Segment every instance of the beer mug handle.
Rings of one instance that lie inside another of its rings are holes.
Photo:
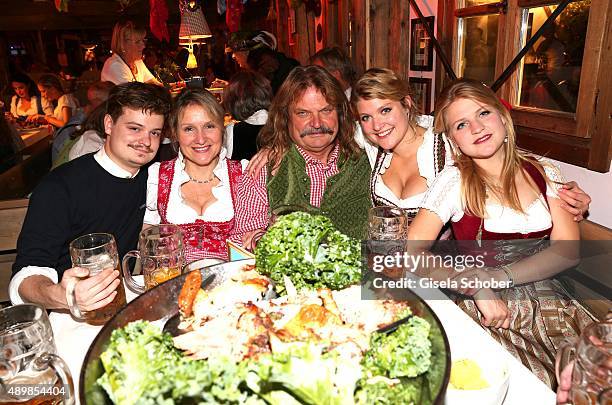
[[[555,364],[555,372],[557,381],[560,381],[561,375],[562,372],[569,363],[574,360],[575,354],[575,342],[568,342],[563,343],[557,354]]]
[[[75,290],[76,284],[78,280],[76,279],[71,279],[68,284],[66,290],[66,298],[68,306],[73,317],[79,320],[84,320],[84,315],[80,310],[76,301]]]
[[[72,375],[66,363],[57,355],[44,352],[35,359],[33,364],[35,371],[43,371],[50,367],[56,372],[61,382],[61,389],[66,388],[68,392],[63,392],[64,399],[63,403],[66,405],[72,405],[75,403],[74,398],[74,387]]]
[[[133,250],[126,253],[123,258],[122,263],[122,269],[125,282],[128,288],[132,291],[137,294],[141,294],[145,292],[145,287],[137,284],[129,270],[128,261],[131,257],[135,258],[140,259],[142,264],[142,258],[141,260],[140,252],[136,250]]]

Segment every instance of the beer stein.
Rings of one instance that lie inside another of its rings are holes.
[[[405,251],[408,226],[409,220],[406,211],[401,208],[390,206],[378,206],[370,209],[368,215],[368,240],[366,244],[366,251],[369,261],[374,256],[391,256]],[[400,278],[403,274],[403,268],[394,266],[389,266],[382,272],[387,276],[393,278]]]
[[[65,404],[74,404],[74,388],[71,374],[65,362],[58,356],[54,342],[52,329],[46,312],[42,307],[32,304],[22,304],[0,309],[0,403],[19,403],[27,401],[34,403],[58,403],[63,400]]]
[[[181,274],[184,262],[183,241],[182,232],[178,226],[170,224],[162,224],[152,226],[142,231],[139,236],[138,249],[129,252],[124,256],[122,264],[124,274],[124,278],[129,289],[138,294],[142,294],[145,290],[149,290],[155,286],[164,282]],[[129,270],[127,261],[132,257],[140,259],[142,271],[144,278],[144,286],[137,284]]]
[[[88,269],[89,273],[88,277],[93,277],[109,267],[119,271],[121,278],[121,272],[119,268],[119,261],[115,239],[112,235],[104,233],[95,233],[82,236],[71,242],[69,248],[73,266]],[[125,290],[122,281],[117,288],[117,293],[112,302],[101,308],[91,311],[81,312],[76,303],[76,299],[74,290],[76,282],[69,284],[67,288],[67,300],[71,313],[76,319],[83,320],[92,325],[103,325],[121,308],[126,304]]]
[[[595,323],[585,328],[575,344],[567,344],[561,348],[557,368],[557,379],[572,357],[574,361],[569,400],[573,405],[595,405],[612,403],[612,321],[602,323]]]
[[[401,208],[390,206],[380,206],[376,207],[370,208],[368,215],[368,238],[375,240],[405,240],[407,236],[408,225],[409,221],[406,212]]]

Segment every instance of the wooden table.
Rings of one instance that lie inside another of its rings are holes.
[[[45,125],[37,128],[28,129],[24,129],[18,128],[17,131],[24,144],[25,147],[28,147],[47,137],[51,135],[51,131],[49,131],[49,126]]]

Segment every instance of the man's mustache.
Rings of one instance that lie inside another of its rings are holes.
[[[332,135],[335,131],[333,129],[324,125],[321,126],[317,128],[313,127],[307,128],[300,133],[300,137],[304,138],[303,137],[314,134],[328,134]]]
[[[138,143],[131,143],[133,144],[128,144],[128,146],[136,150],[147,153],[153,153],[153,149],[148,146]]]

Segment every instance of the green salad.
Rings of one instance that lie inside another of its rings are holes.
[[[361,270],[361,250],[360,241],[349,237],[336,230],[330,219],[320,215],[313,215],[303,212],[295,212],[279,217],[260,240],[255,251],[258,272],[271,278],[276,284],[277,292],[284,293],[284,276],[288,277],[298,290],[304,288],[308,289],[329,288],[333,290],[338,290],[359,282]]]
[[[115,404],[188,404],[211,403],[240,404],[326,404],[431,404],[440,388],[445,367],[443,352],[435,352],[443,348],[442,336],[431,331],[427,320],[414,316],[412,320],[388,335],[374,333],[371,338],[371,347],[360,363],[343,358],[323,342],[296,342],[281,344],[274,353],[238,362],[221,357],[204,360],[191,360],[172,345],[172,337],[146,321],[135,321],[120,329],[113,331],[109,346],[101,356],[104,373],[97,381]]]

